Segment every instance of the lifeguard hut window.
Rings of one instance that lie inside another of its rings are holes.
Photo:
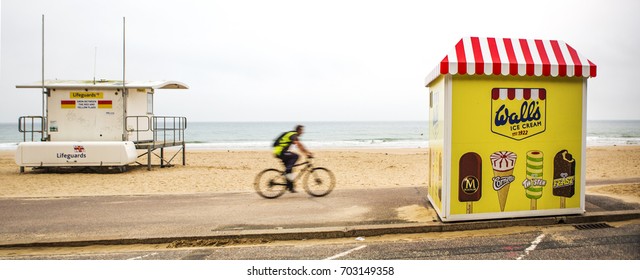
[[[153,94],[152,92],[148,92],[147,95],[147,114],[153,114]]]

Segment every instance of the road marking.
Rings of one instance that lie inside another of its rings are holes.
[[[531,252],[536,249],[536,248],[545,236],[545,234],[540,234],[536,239],[532,241],[530,246],[529,247],[525,249],[524,254],[520,255],[516,260],[522,260],[522,258],[523,258]]]
[[[141,259],[155,255],[159,254],[157,253],[151,253],[149,254],[148,254],[141,256],[136,257],[128,259],[126,260],[137,260]]]
[[[323,260],[331,260],[339,258],[347,255],[355,251],[360,250],[368,246],[364,245],[361,245],[361,246],[354,248],[344,252],[338,254],[325,259]]]

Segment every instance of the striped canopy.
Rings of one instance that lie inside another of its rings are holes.
[[[555,40],[521,39],[467,37],[461,39],[454,48],[436,67],[425,79],[425,85],[428,85],[441,74],[477,75],[530,76],[573,77],[596,77],[596,65],[580,54],[573,48],[564,42]]]

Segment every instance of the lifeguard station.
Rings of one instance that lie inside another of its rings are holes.
[[[36,84],[16,85],[17,89],[43,89],[42,116],[23,116],[19,118],[19,130],[22,134],[24,142],[19,143],[16,153],[15,161],[20,167],[20,172],[24,172],[24,167],[108,167],[124,171],[129,164],[136,163],[144,165],[151,171],[152,155],[159,157],[161,167],[169,165],[178,154],[182,153],[182,164],[185,165],[185,143],[184,132],[187,126],[187,117],[154,115],[154,97],[158,89],[188,89],[187,85],[174,81],[127,82],[107,80],[90,81],[78,80],[47,80]],[[180,147],[171,158],[166,158],[164,149],[168,147]],[[146,163],[137,162],[137,158],[146,157]],[[139,156],[137,150],[143,150]],[[160,154],[155,153],[159,148]]]

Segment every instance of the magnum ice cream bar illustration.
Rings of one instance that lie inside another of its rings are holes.
[[[566,150],[562,150],[555,155],[554,160],[553,192],[553,196],[560,196],[560,208],[566,208],[566,197],[572,197],[575,193],[575,172],[576,162],[572,155]]]
[[[515,153],[508,151],[499,151],[490,155],[490,159],[494,173],[493,182],[493,189],[497,192],[501,211],[504,212],[505,208],[510,185],[515,179],[513,175],[513,171],[517,157]]]
[[[530,208],[532,210],[537,210],[537,200],[541,198],[543,193],[543,188],[546,184],[546,180],[543,179],[543,152],[537,150],[527,151],[526,160],[526,178],[523,182],[526,197],[531,199]]]
[[[466,213],[470,215],[473,211],[473,202],[480,200],[482,193],[481,183],[482,181],[482,162],[481,158],[477,153],[469,152],[462,156],[459,161],[459,183],[458,200],[461,202],[466,202]]]

